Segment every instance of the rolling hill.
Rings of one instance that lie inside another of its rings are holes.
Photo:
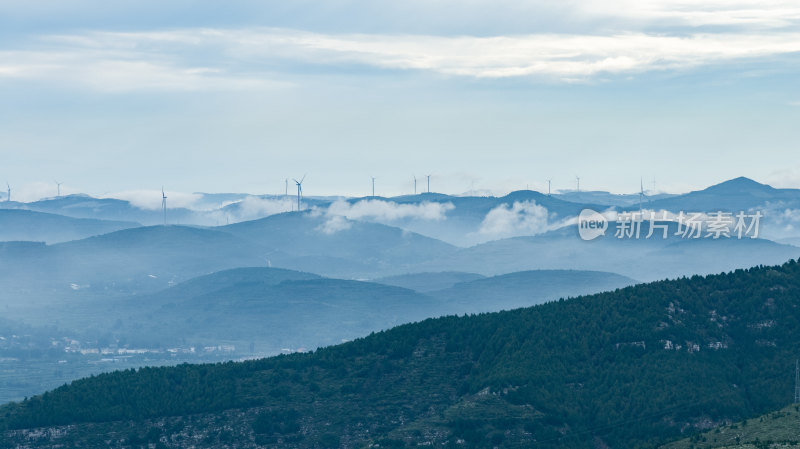
[[[4,376],[0,376],[0,398],[17,399],[81,376],[103,372],[113,360],[113,366],[137,366],[137,360],[115,356],[119,349],[147,350],[138,363],[173,363],[238,359],[327,346],[401,324],[444,315],[491,311],[531,305],[556,298],[612,289],[630,284],[630,280],[609,273],[551,272],[520,273],[489,279],[483,283],[466,282],[453,289],[424,294],[404,288],[368,282],[323,278],[314,274],[276,268],[251,267],[230,269],[198,277],[157,292],[126,296],[113,295],[79,296],[72,300],[33,309],[23,316],[26,322],[54,328],[22,333],[39,335],[34,344],[23,351],[25,359],[19,359],[19,343],[0,351],[0,357],[16,357]],[[84,353],[68,356],[64,351],[66,346],[106,353],[104,357]],[[459,280],[475,278],[446,272],[450,285]],[[442,284],[422,275],[428,286]],[[67,357],[70,364],[56,364]],[[50,340],[62,342],[55,347]]]
[[[446,289],[458,283],[484,278],[484,276],[475,273],[457,272],[426,272],[424,273],[412,273],[373,279],[373,282],[401,287],[411,289],[423,293]]]
[[[650,447],[695,434],[721,424],[757,416],[785,405],[793,390],[793,365],[800,346],[800,264],[794,261],[781,266],[756,268],[719,275],[663,281],[506,312],[426,320],[380,332],[352,342],[307,353],[236,363],[127,370],[80,380],[47,393],[0,408],[0,421],[7,444],[24,444],[32,448],[48,448],[66,444],[87,447],[125,447],[151,444],[167,447],[217,447],[234,444],[238,447],[404,447],[408,446],[626,448]]]
[[[768,203],[782,203],[785,207],[796,208],[800,207],[800,189],[778,189],[752,180],[744,177],[739,177],[709,187],[705,189],[667,198],[649,201],[645,204],[647,208],[658,210],[663,209],[674,211],[714,212],[719,210],[732,212],[747,211],[754,208],[763,207]]]
[[[252,242],[241,240],[227,233],[211,230],[177,226],[155,226],[127,229],[81,240],[45,246],[18,244],[6,247],[0,254],[0,281],[6,290],[3,305],[31,306],[64,302],[74,302],[86,297],[105,297],[157,291],[181,281],[228,268],[265,265],[264,255],[268,252]]]
[[[648,232],[648,223],[644,222],[640,239],[618,239],[614,237],[616,226],[612,221],[605,236],[591,241],[584,241],[579,238],[576,226],[569,226],[534,237],[519,237],[498,240],[463,249],[430,262],[421,263],[417,268],[421,270],[443,270],[473,272],[485,275],[495,275],[519,271],[553,269],[566,269],[614,272],[637,280],[648,281],[698,274],[712,274],[751,266],[780,264],[792,258],[800,257],[800,250],[795,246],[780,244],[765,239],[682,239],[673,235],[676,229],[675,224],[670,225],[669,238],[643,238]]]
[[[399,205],[415,205],[420,206],[426,203],[436,203],[452,206],[441,220],[433,220],[412,215],[387,221],[387,224],[435,238],[458,246],[465,247],[508,236],[507,232],[516,235],[532,235],[544,232],[548,229],[544,224],[504,230],[500,234],[495,230],[482,229],[488,214],[493,211],[503,214],[521,214],[515,219],[519,219],[526,213],[513,209],[515,204],[535,208],[544,214],[548,225],[553,225],[577,216],[586,207],[604,211],[608,206],[591,203],[575,203],[530,190],[519,190],[500,197],[488,196],[456,196],[434,193],[427,193],[389,198],[353,198],[348,201],[353,204],[363,201],[382,201]],[[375,218],[365,217],[361,220],[374,220]]]
[[[329,276],[359,278],[402,273],[418,263],[452,253],[456,248],[444,242],[383,224],[348,220],[341,217],[333,218],[309,212],[277,214],[266,218],[215,228],[270,249],[276,254],[267,256],[272,265],[293,269],[313,272]]]
[[[34,241],[45,242],[50,244],[80,239],[130,228],[139,227],[138,223],[133,222],[113,221],[94,219],[79,219],[46,213],[12,209],[0,209],[0,241]]]
[[[592,271],[564,270],[534,270],[506,274],[457,283],[449,288],[427,293],[447,303],[449,309],[455,313],[478,313],[526,307],[560,299],[613,290],[636,284],[635,280],[612,273]]]
[[[181,226],[156,226],[132,228],[79,240],[50,245],[16,243],[0,245],[0,282],[7,290],[6,301],[27,306],[56,302],[74,302],[86,297],[122,296],[154,292],[191,278],[227,269],[243,267],[274,266],[341,277],[355,278],[404,272],[417,263],[455,250],[451,246],[439,241],[380,224],[352,222],[339,222],[346,228],[329,233],[319,228],[326,223],[324,219],[297,213],[290,213],[251,222],[216,228],[204,228]],[[21,297],[27,298],[23,303],[15,300]]]
[[[0,209],[12,208],[61,215],[74,218],[93,219],[142,223],[146,225],[154,225],[163,223],[163,215],[160,209],[144,209],[136,206],[129,201],[113,198],[97,198],[84,194],[75,194],[52,198],[47,198],[32,202],[22,203],[17,202],[5,203],[0,203]],[[208,221],[195,211],[189,209],[170,207],[169,212],[170,223],[199,224],[208,224]]]
[[[76,315],[84,318],[103,315],[116,338],[133,345],[162,347],[181,343],[199,346],[225,344],[236,345],[238,354],[247,354],[248,349],[263,354],[278,354],[282,349],[313,348],[329,345],[401,324],[443,314],[446,310],[436,300],[407,289],[366,282],[323,278],[311,274],[272,268],[247,268],[230,270],[192,280],[152,295],[119,300],[104,307],[98,304],[88,307],[95,310],[76,311]]]
[[[232,269],[193,279],[153,294],[97,301],[52,310],[65,322],[69,321],[76,328],[93,327],[100,333],[108,331],[119,341],[132,346],[165,347],[180,343],[198,346],[225,344],[236,345],[238,354],[247,354],[247,347],[256,347],[261,354],[277,354],[283,348],[315,348],[329,345],[401,324],[445,315],[495,311],[532,305],[565,297],[611,290],[633,284],[633,280],[609,273],[570,271],[547,271],[525,272],[459,283],[450,288],[424,294],[405,288],[369,282],[324,278],[313,274],[273,268],[261,267]]]

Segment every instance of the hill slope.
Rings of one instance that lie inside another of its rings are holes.
[[[268,251],[255,244],[223,232],[180,226],[154,226],[127,229],[85,239],[53,245],[18,249],[10,248],[0,252],[0,284],[10,292],[3,300],[12,303],[19,298],[25,298],[17,303],[52,302],[56,299],[75,297],[77,292],[104,296],[156,291],[183,280],[233,267],[265,265],[263,255]]]
[[[380,278],[372,280],[373,282],[407,288],[421,292],[429,292],[446,289],[451,287],[458,283],[484,278],[484,276],[475,273],[457,272],[426,272],[422,273],[413,273],[401,275]]]
[[[439,447],[460,442],[459,447],[595,447],[632,448],[649,446],[722,423],[767,412],[785,404],[793,385],[792,365],[800,347],[800,264],[794,261],[779,267],[762,267],[721,275],[659,282],[512,311],[473,316],[432,319],[391,329],[356,341],[310,353],[237,363],[129,370],[77,381],[41,396],[0,408],[0,425],[14,430],[50,426],[47,430],[5,432],[8,442],[39,447],[78,443],[86,447],[119,447],[157,442],[168,447],[218,447],[235,441],[238,447],[361,447],[372,443],[387,447],[422,444]]]
[[[565,270],[534,270],[512,273],[458,283],[449,288],[431,292],[428,294],[448,303],[451,310],[461,313],[476,313],[510,309],[530,306],[563,298],[589,294],[625,287],[637,283],[632,279],[612,273],[593,271]]]
[[[663,449],[762,449],[783,449],[800,445],[800,430],[797,425],[800,420],[800,407],[796,404],[767,414],[738,422],[718,427],[710,431],[663,446]]]
[[[60,215],[82,219],[96,219],[118,221],[132,221],[149,225],[155,225],[163,222],[163,215],[160,208],[144,209],[136,206],[129,201],[111,198],[97,198],[84,194],[73,194],[54,198],[48,198],[28,203],[0,203],[0,208],[5,209],[12,208]],[[188,209],[169,207],[169,223],[197,223],[202,221],[196,212]]]
[[[106,307],[98,306],[100,313],[120,322],[113,323],[113,332],[125,341],[137,345],[162,346],[183,341],[198,345],[235,344],[239,349],[235,353],[246,354],[244,348],[251,344],[262,354],[274,354],[285,348],[315,348],[329,345],[401,324],[443,314],[444,310],[439,301],[407,289],[366,282],[323,278],[309,274],[269,268],[231,270],[188,282],[149,296],[118,300]],[[209,287],[205,292],[200,290],[204,285]]]
[[[794,246],[779,244],[765,239],[683,239],[674,235],[676,228],[675,224],[670,225],[669,238],[663,239],[656,233],[653,238],[645,238],[649,229],[647,221],[642,225],[641,238],[615,238],[615,225],[612,221],[605,236],[592,241],[584,241],[579,238],[576,226],[570,226],[532,237],[519,237],[498,240],[462,249],[452,254],[446,254],[436,260],[419,264],[418,270],[443,270],[473,272],[485,275],[495,275],[518,271],[556,269],[601,271],[612,272],[642,281],[650,281],[696,274],[711,274],[759,265],[769,265],[780,264],[790,259],[800,257],[800,249]]]
[[[49,243],[55,243],[86,238],[88,237],[140,226],[137,222],[112,221],[93,219],[80,219],[51,214],[24,210],[6,209],[0,209],[0,241],[39,241]]]
[[[800,189],[777,189],[744,177],[739,177],[709,187],[705,189],[663,199],[656,199],[652,201],[647,201],[647,207],[656,210],[665,209],[675,211],[681,210],[710,212],[719,210],[735,212],[748,210],[764,205],[768,202],[781,202],[787,207],[796,207],[800,202]]]
[[[383,224],[347,220],[342,217],[332,217],[318,216],[311,212],[277,214],[266,218],[215,228],[240,238],[252,241],[261,246],[269,248],[275,253],[266,255],[273,265],[312,272],[335,277],[357,277],[405,271],[402,267],[411,265],[453,252],[456,248],[444,242]]]

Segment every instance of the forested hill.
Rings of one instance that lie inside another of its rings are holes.
[[[8,445],[110,447],[155,444],[168,447],[216,447],[236,441],[238,447],[362,447],[375,443],[387,448],[429,443],[436,447],[459,443],[456,447],[603,447],[620,448],[649,447],[715,426],[781,408],[793,399],[794,362],[800,350],[800,265],[793,261],[779,267],[760,267],[727,274],[663,281],[506,312],[425,320],[310,353],[237,363],[145,369],[107,374],[81,380],[40,396],[0,408],[3,429],[22,429],[62,425],[57,431],[5,430]]]

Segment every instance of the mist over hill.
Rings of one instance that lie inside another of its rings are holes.
[[[800,321],[796,300],[800,287],[800,264],[794,261],[781,266],[756,268],[719,275],[663,281],[506,312],[425,320],[310,353],[237,363],[129,370],[83,379],[31,399],[2,407],[0,418],[8,442],[45,449],[69,442],[89,447],[121,447],[134,442],[159,442],[168,447],[211,447],[233,442],[244,447],[297,447],[387,445],[394,447],[459,444],[469,447],[651,447],[725,423],[751,417],[782,407],[790,400]]]
[[[498,239],[542,234],[570,223],[583,209],[628,211],[642,208],[655,211],[712,213],[718,211],[736,212],[758,210],[764,213],[762,236],[774,240],[798,238],[800,233],[793,211],[800,210],[800,190],[775,188],[740,177],[697,191],[681,194],[644,193],[626,194],[586,191],[568,191],[551,195],[528,190],[515,191],[503,196],[457,196],[438,193],[424,193],[391,197],[303,197],[300,206],[302,210],[314,212],[306,216],[326,216],[328,221],[343,220],[379,223],[407,230],[463,247]],[[298,211],[295,195],[256,195],[240,193],[194,193],[182,195],[175,208],[168,203],[167,223],[203,226],[222,226]],[[71,217],[136,222],[148,225],[162,224],[164,218],[160,206],[160,192],[152,191],[148,200],[144,196],[147,192],[137,193],[134,199],[96,198],[85,195],[71,195],[28,203],[0,202],[0,208],[12,208],[51,213]]]
[[[77,219],[55,214],[42,213],[25,210],[5,209],[0,209],[0,241],[37,241],[51,244],[75,240],[141,226],[140,224],[135,222],[102,220],[94,218],[87,218]]]
[[[462,197],[433,193],[387,198],[304,198],[300,212],[292,196],[259,196],[240,194],[195,194],[189,200],[175,196],[188,207],[167,209],[168,222],[182,218],[220,226],[174,225],[139,226],[136,222],[107,220],[141,218],[141,224],[163,221],[162,210],[134,201],[73,195],[32,203],[0,202],[0,234],[9,240],[0,243],[0,305],[7,320],[32,329],[28,356],[20,357],[23,340],[17,340],[0,355],[14,361],[6,382],[0,386],[7,399],[19,399],[73,378],[123,367],[237,359],[313,348],[355,338],[396,325],[444,315],[498,311],[624,287],[633,283],[782,263],[800,256],[800,247],[768,241],[764,236],[789,235],[780,241],[793,243],[792,212],[797,191],[776,189],[741,178],[686,195],[641,198],[646,213],[660,200],[672,208],[764,209],[761,238],[684,238],[673,221],[667,227],[668,238],[647,238],[649,222],[642,222],[641,238],[615,238],[621,224],[611,221],[605,235],[592,241],[581,240],[573,219],[587,206],[597,211],[638,212],[638,204],[596,193],[580,196],[518,191],[502,197]],[[568,200],[603,201],[610,204],[584,204]],[[789,208],[774,216],[777,206]]]

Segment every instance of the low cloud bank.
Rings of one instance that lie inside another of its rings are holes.
[[[338,232],[347,230],[352,227],[352,222],[346,218],[342,216],[332,216],[327,218],[325,222],[316,228],[316,230],[325,234],[330,235],[334,234]]]
[[[230,202],[225,204],[216,212],[222,215],[223,219],[235,222],[253,220],[290,211],[292,211],[295,203],[291,198],[262,198],[254,196],[248,196],[241,200]]]
[[[417,204],[399,204],[391,201],[375,200],[362,200],[352,204],[346,201],[340,200],[331,204],[326,211],[326,215],[333,216],[342,216],[352,220],[363,220],[385,222],[389,222],[406,219],[441,221],[446,219],[446,213],[456,208],[452,203],[424,202]]]
[[[315,213],[326,217],[326,221],[317,229],[321,232],[331,234],[348,229],[353,225],[348,220],[357,220],[384,223],[391,223],[401,220],[445,221],[447,213],[456,207],[451,203],[424,202],[417,204],[400,204],[390,201],[372,199],[370,200],[362,200],[355,203],[339,200],[333,203],[326,209],[318,209]]]
[[[526,201],[522,202],[515,202],[511,205],[502,204],[489,211],[483,220],[478,231],[481,235],[493,238],[503,238],[519,236],[527,236],[540,234],[551,229],[549,222],[550,215],[547,209],[533,201]]]

